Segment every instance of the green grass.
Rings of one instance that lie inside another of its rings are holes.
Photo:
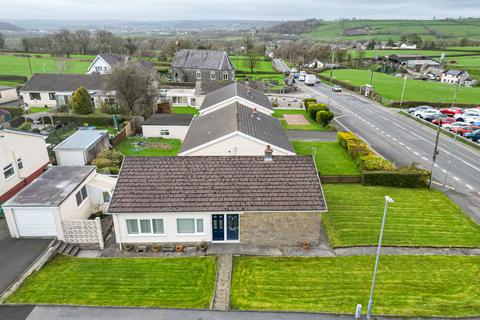
[[[0,86],[8,86],[15,87],[20,84],[21,84],[21,82],[13,81],[0,81]]]
[[[275,109],[273,116],[279,118],[280,122],[285,130],[304,130],[308,131],[310,130],[325,131],[333,131],[332,127],[329,126],[325,127],[316,122],[308,116],[305,110],[291,110]],[[282,116],[286,114],[302,114],[306,118],[310,125],[288,125],[286,121]]]
[[[199,110],[193,107],[187,106],[178,106],[172,108],[172,113],[177,114],[188,114],[197,115],[199,114]]]
[[[236,71],[241,71],[249,73],[252,71],[248,65],[248,60],[249,60],[248,56],[242,56],[236,55],[238,56],[230,56],[230,60],[231,60],[235,67]],[[259,55],[258,60],[258,61],[254,69],[254,73],[257,72],[262,72],[277,73],[275,69],[273,68],[272,63],[272,62],[265,57]]]
[[[114,148],[119,151],[126,156],[176,156],[180,150],[181,144],[181,140],[177,139],[151,138],[137,137],[129,137],[122,142]],[[144,141],[144,146],[140,146],[139,142]]]
[[[51,108],[41,107],[33,107],[29,108],[29,113],[34,113],[45,112],[51,110]]]
[[[282,310],[354,314],[357,303],[363,304],[365,313],[368,303],[375,256],[355,256],[353,257],[315,258],[257,257],[235,257],[231,296],[231,306],[236,309],[249,310]],[[373,307],[373,314],[428,317],[435,316],[463,317],[472,316],[480,316],[480,288],[479,284],[480,257],[458,256],[382,256],[378,270]]]
[[[299,155],[315,155],[314,159],[318,170],[321,176],[340,176],[344,175],[349,176],[359,176],[360,172],[355,163],[343,147],[338,142],[317,142],[293,141],[292,144],[296,153]]]
[[[432,81],[424,81],[408,79],[406,87],[404,100],[409,101],[422,101],[429,102],[433,104],[443,102],[451,102],[455,94],[456,86]],[[373,85],[379,94],[388,99],[396,101],[400,100],[404,81],[403,78],[399,78],[386,74],[375,72],[373,78]],[[356,86],[360,86],[369,83],[370,75],[370,71],[366,70],[343,69],[341,70],[334,70],[333,74],[334,78],[343,81],[348,82]],[[462,103],[478,104],[480,93],[480,87],[466,88],[468,87],[459,87],[457,102]]]
[[[134,306],[180,308],[208,308],[215,287],[216,257],[175,258],[80,258],[59,256],[49,263],[40,271],[35,273],[26,280],[23,285],[8,298],[8,303],[35,304],[39,303],[50,304],[63,304],[113,306]]]
[[[332,247],[360,246],[377,245],[386,195],[390,196],[396,201],[389,205],[388,215],[383,240],[383,244],[387,246],[417,246],[440,247],[480,247],[480,227],[455,204],[440,192],[426,189],[414,189],[383,187],[369,187],[353,184],[325,184],[323,188],[328,205],[328,212],[322,216],[322,223]]]

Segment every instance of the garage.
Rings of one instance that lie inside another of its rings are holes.
[[[57,233],[53,209],[25,209],[13,208],[13,215],[18,232],[20,237],[56,237]]]

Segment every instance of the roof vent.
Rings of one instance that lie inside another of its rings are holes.
[[[270,145],[267,145],[265,151],[264,157],[264,161],[273,161],[273,151]]]

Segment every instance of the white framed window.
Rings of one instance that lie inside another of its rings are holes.
[[[102,194],[102,198],[104,203],[109,203],[111,199],[111,196],[109,192],[107,191],[103,191]]]
[[[147,235],[164,234],[164,219],[126,219],[127,233],[130,235]]]
[[[215,71],[211,71],[210,74],[210,80],[216,80],[216,72]]]
[[[49,95],[49,99],[51,100],[55,100],[56,99],[55,94],[55,92],[50,92]]]
[[[17,161],[17,166],[19,170],[22,170],[24,168],[23,163],[21,158],[18,158]]]
[[[160,130],[160,135],[162,135],[163,136],[164,135],[168,135],[166,136],[170,135],[169,130],[165,129],[161,129],[163,130]]]
[[[198,70],[196,72],[196,78],[197,80],[201,80],[202,76],[201,77],[201,72],[202,71]]]
[[[136,219],[126,219],[127,231],[128,234],[137,234],[139,233],[138,220]]]
[[[41,96],[39,92],[30,92],[29,94],[30,100],[41,100]]]
[[[95,69],[96,72],[101,72],[102,70],[102,66],[96,66]]]
[[[12,164],[10,164],[3,168],[3,170],[5,179],[7,180],[15,174],[14,168]]]
[[[223,74],[223,80],[228,80],[229,78],[228,72],[226,71],[224,71]]]
[[[76,201],[78,208],[88,197],[88,195],[87,190],[85,184],[76,194]]]
[[[204,232],[204,220],[202,219],[186,218],[180,218],[178,219],[177,220],[177,233],[180,234],[203,234]]]

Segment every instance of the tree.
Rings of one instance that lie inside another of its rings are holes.
[[[64,29],[63,29],[53,35],[54,42],[57,53],[64,54],[68,59],[73,50],[74,52],[75,42],[75,37],[73,33],[68,30]]]
[[[0,33],[0,49],[3,49],[5,45],[5,38],[4,34]]]
[[[79,30],[75,31],[75,38],[77,42],[77,44],[79,48],[80,53],[84,55],[88,53],[91,45],[92,40],[91,36],[91,32],[87,30]]]
[[[247,65],[250,69],[251,73],[254,73],[254,70],[259,60],[259,56],[256,54],[252,52],[247,54]]]
[[[460,45],[462,47],[466,47],[470,45],[469,39],[464,37],[460,40],[459,46]],[[1,40],[0,41],[0,49],[1,47]],[[1,35],[0,37],[1,38]]]
[[[136,115],[148,117],[152,114],[154,101],[157,96],[157,81],[155,73],[146,71],[137,64],[129,62],[130,63],[115,66],[112,71],[107,77],[105,88],[107,90],[116,92],[116,97],[120,105],[129,115]]]
[[[243,43],[246,51],[249,51],[253,49],[254,47],[254,41],[253,37],[251,33],[246,33],[243,38]]]
[[[367,50],[371,50],[375,49],[376,42],[373,40],[372,40],[368,42],[367,46]]]
[[[92,104],[90,95],[87,90],[83,87],[79,87],[73,94],[72,97],[71,104],[73,112],[79,114],[89,114],[94,112],[94,108]]]
[[[137,46],[130,37],[126,39],[128,40],[124,46],[127,50],[129,55],[132,56],[136,52],[137,48]]]
[[[391,39],[389,39],[386,45],[388,46],[386,47],[394,47],[395,45],[394,41]]]

